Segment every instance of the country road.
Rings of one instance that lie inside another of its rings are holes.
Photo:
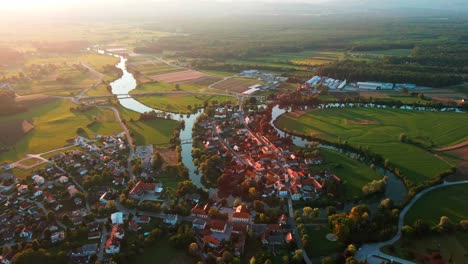
[[[383,253],[380,249],[385,246],[393,244],[401,238],[402,234],[402,228],[404,224],[404,218],[413,205],[423,196],[427,193],[440,188],[448,186],[463,184],[468,184],[468,181],[460,181],[458,182],[445,182],[436,186],[432,186],[422,191],[413,197],[413,198],[405,207],[401,212],[399,216],[398,226],[398,230],[396,235],[391,239],[384,242],[364,244],[361,248],[357,253],[355,257],[357,260],[362,261],[367,260],[369,264],[377,263],[381,263],[382,259],[373,258],[372,256],[380,257],[392,260],[404,264],[412,264],[413,262],[402,259]]]
[[[132,138],[130,133],[127,127],[123,122],[118,111],[115,107],[107,106],[99,106],[100,108],[104,108],[112,110],[114,114],[117,121],[118,121],[122,128],[126,136],[127,141],[128,143],[129,151],[129,155],[127,159],[127,168],[129,175],[129,179],[134,179],[134,175],[131,168],[131,159],[133,158],[134,152],[133,146],[134,146],[133,138]]]
[[[454,145],[453,145],[441,148],[434,149],[434,151],[438,151],[440,152],[453,150],[458,149],[463,147],[468,146],[468,140]]]

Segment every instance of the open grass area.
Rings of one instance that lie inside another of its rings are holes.
[[[88,90],[85,95],[88,96],[92,96],[107,95],[111,95],[111,92],[108,90],[106,85],[102,84],[99,85]]]
[[[409,56],[411,53],[412,49],[389,49],[387,50],[379,50],[369,51],[357,52],[359,53],[370,54],[374,54],[388,56]]]
[[[327,225],[318,225],[316,226],[306,226],[307,233],[310,238],[310,243],[312,244],[311,249],[307,251],[308,256],[312,257],[312,258],[329,256],[338,252],[345,247],[340,242],[336,241],[331,241],[326,238],[326,234],[332,233],[330,229],[329,229]]]
[[[235,98],[223,96],[205,95],[194,95],[172,94],[166,94],[168,95],[154,96],[156,95],[148,96],[136,97],[135,99],[148,106],[152,108],[170,112],[181,113],[191,113],[193,110],[188,109],[189,105],[192,109],[195,109],[195,105],[202,106],[206,100],[210,104],[212,101],[223,102],[227,101],[236,102]]]
[[[127,122],[127,125],[130,130],[132,135],[135,140],[135,145],[143,145],[154,144],[162,146],[169,145],[169,141],[172,136],[173,130],[177,125],[177,121],[159,118],[153,120],[145,121],[141,121]]]
[[[175,91],[176,89],[176,85],[162,82],[149,82],[151,83],[146,83],[139,86],[135,89],[130,92],[130,94],[136,93],[149,92],[170,91]],[[183,84],[179,84],[179,90],[186,91],[201,91],[207,89],[207,86],[201,85]]]
[[[335,151],[326,149],[320,149],[318,154],[325,159],[326,163],[318,166],[314,166],[314,169],[323,170],[328,170],[332,171],[345,182],[346,190],[345,198],[352,199],[362,197],[362,187],[373,180],[382,179],[381,175],[374,171],[368,166],[356,160],[350,158],[345,155]]]
[[[9,120],[21,119],[28,120],[35,128],[15,144],[13,149],[1,154],[0,155],[0,161],[14,161],[19,159],[28,153],[39,153],[44,152],[67,145],[67,140],[74,139],[77,135],[77,128],[82,127],[85,131],[84,136],[92,137],[95,134],[107,135],[116,133],[122,131],[119,125],[115,120],[112,110],[97,108],[84,112],[71,112],[69,107],[75,107],[72,103],[67,100],[56,100],[46,104],[32,108],[29,111],[22,113],[0,118],[0,122],[5,122]]]
[[[305,65],[309,66],[320,65],[326,64],[343,58],[343,52],[339,51],[327,51],[309,50],[299,52],[281,53],[265,57],[259,57],[252,59],[252,61],[266,63],[270,63],[275,66],[282,65],[286,65],[290,64],[301,65]]]
[[[170,245],[167,241],[160,241],[150,248],[146,248],[144,253],[139,255],[136,260],[135,263],[147,264],[160,263],[176,264],[185,263],[196,263],[191,258],[186,255],[186,251],[176,249]]]
[[[468,184],[461,184],[463,185],[448,186],[430,192],[426,194],[417,201],[410,210],[405,217],[405,224],[413,224],[418,219],[423,219],[433,225],[438,224],[441,216],[447,216],[452,222],[457,223],[461,220],[468,220],[468,212],[467,208],[468,194]]]
[[[431,256],[434,253],[440,253],[442,259],[440,263],[452,263],[468,263],[468,233],[464,232],[457,232],[452,234],[435,235],[422,238],[423,239],[412,239],[410,240],[406,239],[400,240],[393,245],[384,247],[383,250],[386,253],[417,262],[418,263],[430,263],[427,258]]]
[[[347,109],[328,109],[309,112],[299,117],[289,114],[281,116],[276,122],[278,127],[292,133],[320,138],[333,142],[345,141],[356,147],[368,147],[371,151],[381,155],[405,174],[413,183],[418,184],[433,177],[439,173],[450,168],[449,164],[423,149],[414,145],[400,142],[399,135],[404,132],[409,138],[426,146],[434,148],[442,146],[446,146],[468,140],[468,115],[457,113],[412,111],[395,109],[345,108]]]

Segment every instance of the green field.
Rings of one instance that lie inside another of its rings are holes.
[[[194,105],[203,106],[204,102],[206,101],[210,102],[214,101],[218,101],[219,103],[227,101],[236,102],[235,98],[225,96],[205,95],[193,95],[173,94],[164,95],[158,96],[155,95],[149,96],[136,97],[135,99],[148,106],[152,108],[170,112],[181,113],[190,113],[194,110],[188,110],[188,105],[195,109]]]
[[[401,170],[413,183],[418,184],[430,179],[439,173],[450,168],[452,164],[448,164],[422,148],[399,141],[399,135],[404,132],[411,139],[431,148],[451,145],[468,139],[468,115],[457,113],[413,111],[393,109],[346,108],[348,109],[327,109],[310,112],[298,117],[288,114],[282,116],[276,121],[277,127],[296,134],[317,137],[331,142],[346,141],[354,147],[367,147],[373,152],[380,154],[392,164]]]
[[[136,145],[144,145],[151,144],[164,145],[168,145],[169,141],[172,136],[174,128],[178,125],[177,121],[160,118],[152,120],[146,121],[137,121],[141,115],[139,113],[126,109],[122,107],[118,107],[121,118],[127,121],[127,125],[133,136]],[[130,121],[132,118],[134,121]]]
[[[290,63],[298,65],[320,65],[332,62],[343,58],[343,52],[337,51],[327,51],[309,50],[300,52],[284,53],[275,54],[267,57],[259,57],[252,59],[252,61],[259,62],[278,64],[288,64]]]
[[[314,258],[318,257],[322,257],[332,255],[339,251],[343,246],[340,242],[336,241],[331,241],[326,238],[326,234],[332,233],[328,226],[325,225],[321,226],[306,226],[307,233],[310,238],[309,238],[311,245],[312,250],[308,250],[307,252],[309,256]]]
[[[159,241],[156,245],[146,249],[144,253],[139,255],[136,260],[135,263],[147,264],[160,263],[176,264],[177,263],[194,263],[191,258],[187,257],[185,251],[176,249],[174,247],[170,246],[168,242]]]
[[[14,161],[19,159],[28,153],[39,153],[44,152],[67,145],[67,140],[77,137],[76,129],[82,127],[85,131],[84,136],[92,137],[95,134],[108,135],[121,132],[121,128],[117,122],[111,110],[97,108],[84,112],[71,112],[69,107],[76,107],[72,103],[67,100],[56,100],[41,106],[35,107],[24,113],[17,114],[0,118],[0,122],[18,119],[24,119],[29,120],[33,124],[35,128],[16,143],[13,149],[0,155],[0,161]],[[96,119],[96,123],[87,128],[87,125],[92,123]]]
[[[434,252],[440,252],[443,262],[439,263],[449,263],[450,259],[454,263],[467,263],[468,259],[467,255],[468,253],[468,233],[456,232],[452,234],[435,235],[418,239],[413,239],[409,240],[407,239],[400,240],[393,245],[393,250],[390,250],[391,246],[387,246],[383,248],[383,251],[388,254],[411,260],[416,260],[421,257],[428,257]]]
[[[366,184],[374,180],[383,178],[383,177],[368,166],[356,160],[350,158],[336,151],[325,149],[319,149],[319,155],[325,159],[326,163],[318,166],[314,166],[314,170],[330,170],[343,180],[345,182],[346,190],[346,199],[355,199],[362,196],[362,187]]]
[[[411,53],[412,49],[389,49],[387,50],[377,50],[373,51],[357,52],[358,53],[368,54],[372,54],[388,56],[409,56]]]
[[[146,83],[139,86],[135,89],[131,91],[130,90],[130,94],[146,92],[150,92],[169,91],[176,91],[175,84],[171,84],[162,82],[148,82],[150,83]],[[207,86],[200,85],[184,84],[179,84],[179,90],[188,91],[199,91],[206,90]]]
[[[460,184],[462,185],[449,186],[434,190],[426,194],[417,201],[412,207],[405,217],[405,224],[411,225],[418,219],[422,219],[429,222],[432,226],[438,224],[441,216],[447,216],[452,222],[457,223],[461,220],[468,220],[468,212],[467,208],[468,194],[468,184]]]
[[[84,95],[88,96],[92,96],[107,95],[111,95],[111,94],[107,88],[106,85],[102,84],[99,85],[88,90],[86,94]]]

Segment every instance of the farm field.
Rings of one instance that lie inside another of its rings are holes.
[[[25,154],[30,153],[36,154],[47,151],[67,145],[67,140],[74,139],[77,135],[77,128],[82,127],[85,131],[84,136],[92,137],[95,134],[108,135],[121,132],[120,126],[115,120],[115,118],[111,110],[105,109],[95,108],[85,112],[71,112],[69,107],[75,107],[72,103],[66,100],[55,100],[46,104],[32,108],[29,111],[22,113],[0,118],[0,123],[5,125],[8,121],[19,120],[27,120],[34,126],[33,130],[19,139],[12,150],[0,154],[0,161],[14,161],[22,158]]]
[[[206,100],[208,102],[216,101],[220,102],[231,101],[235,103],[236,99],[231,97],[210,95],[194,95],[172,94],[157,96],[154,95],[150,96],[136,97],[135,99],[148,106],[152,108],[170,112],[181,113],[191,113],[193,108],[195,110],[195,105],[202,106]],[[191,109],[188,109],[189,105]]]
[[[428,222],[431,226],[438,224],[441,216],[447,216],[452,222],[457,223],[461,220],[468,220],[468,210],[466,210],[466,203],[468,200],[468,191],[467,193],[468,183],[459,185],[443,187],[430,192],[421,197],[412,207],[405,217],[405,224],[413,224],[418,219],[422,219]]]
[[[390,102],[391,101],[401,101],[402,103],[411,104],[416,103],[421,104],[425,104],[429,102],[430,101],[422,100],[416,96],[412,96],[403,94],[397,92],[393,92],[371,91],[359,91],[360,95],[366,97],[370,97],[377,98],[381,100]],[[426,91],[424,91],[424,94],[426,94]]]
[[[332,171],[345,182],[346,190],[345,197],[348,199],[356,199],[362,196],[362,187],[373,180],[382,179],[381,175],[374,171],[368,166],[360,162],[350,158],[345,155],[335,151],[321,148],[319,151],[319,155],[327,161],[324,165],[314,166],[314,169],[321,170],[330,170]]]
[[[295,134],[321,138],[332,142],[345,141],[356,147],[368,147],[371,151],[381,155],[396,167],[400,169],[414,184],[419,184],[434,177],[439,173],[448,169],[452,166],[419,147],[399,141],[399,134],[404,133],[411,139],[431,148],[446,146],[465,141],[468,137],[466,133],[468,129],[468,115],[459,113],[413,111],[393,109],[346,108],[348,109],[329,109],[310,112],[299,117],[288,114],[284,115],[277,119],[276,124],[279,128]]]
[[[261,82],[255,79],[232,78],[231,78],[224,81],[218,83],[212,86],[212,88],[222,91],[234,92],[239,93],[243,92],[249,89],[250,86],[252,86],[256,84],[260,84]]]
[[[239,65],[244,65],[248,66],[252,68],[265,67],[269,67],[279,71],[286,69],[301,71],[303,71],[308,70],[306,66],[299,65],[289,64],[285,62],[273,62],[269,61],[249,60],[226,60],[226,64]]]
[[[111,95],[111,91],[110,93],[105,84],[101,84],[94,87],[92,88],[87,91],[85,95],[88,96],[92,96],[107,95]]]
[[[201,77],[205,77],[206,76],[204,73],[196,71],[190,70],[182,70],[184,71],[180,71],[169,73],[161,74],[150,76],[150,77],[153,81],[157,81],[169,83],[178,83],[193,80]]]
[[[275,63],[292,63],[298,65],[309,65],[311,66],[316,65],[320,65],[332,62],[343,58],[343,53],[339,51],[325,51],[309,50],[305,50],[307,51],[288,53],[281,53],[266,57],[259,57],[252,59],[255,61],[259,61]]]
[[[148,92],[171,91],[176,91],[176,85],[174,84],[165,83],[161,82],[150,82],[152,83],[147,83],[140,85],[135,89],[129,92],[131,93],[129,94]],[[184,84],[186,83],[182,84],[179,84],[179,90],[182,91],[201,91],[207,89],[207,86],[201,85]]]
[[[468,259],[467,255],[468,253],[468,234],[465,232],[456,232],[452,234],[435,235],[418,239],[403,239],[398,241],[393,245],[384,247],[382,251],[386,253],[410,260],[416,261],[418,263],[429,263],[427,258],[431,256],[433,252],[439,252],[442,257],[441,263],[449,263],[450,259],[454,263],[466,263]],[[426,262],[422,261],[426,258]]]
[[[30,81],[22,81],[12,86],[15,92],[21,95],[35,94],[66,95],[77,93],[83,89],[95,84],[99,79],[97,76],[90,72],[72,65],[63,65],[49,74],[40,78],[36,78]]]
[[[372,54],[388,56],[409,56],[411,53],[412,49],[390,49],[386,50],[382,50],[366,51],[359,51],[355,53]]]

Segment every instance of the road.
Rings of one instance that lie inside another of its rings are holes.
[[[101,226],[103,226],[101,234],[99,249],[98,253],[97,254],[97,260],[102,262],[104,258],[104,252],[105,244],[107,240],[108,231],[107,230],[104,224]]]
[[[289,194],[287,198],[288,203],[289,221],[291,225],[294,236],[298,249],[302,250],[304,262],[307,264],[312,264],[312,262],[304,249],[301,238],[297,229],[297,224],[294,218],[292,200]],[[250,129],[245,121],[245,119],[242,110],[240,113],[240,118],[245,127],[252,138],[256,138],[260,142],[269,148],[275,155],[277,161],[280,166],[285,174],[288,173],[285,168],[282,155],[278,150],[275,150],[274,145],[266,138],[262,136],[255,136]]]
[[[383,253],[380,249],[385,246],[393,244],[401,238],[402,234],[401,230],[404,224],[404,218],[407,213],[414,204],[423,196],[427,193],[440,188],[453,185],[464,184],[468,184],[468,181],[462,181],[458,182],[445,182],[439,185],[432,186],[422,191],[413,197],[413,198],[405,207],[401,212],[399,216],[398,226],[398,230],[396,235],[391,239],[387,241],[383,242],[366,244],[362,245],[361,249],[356,254],[355,258],[360,261],[368,260],[370,264],[375,263],[380,263],[381,259],[372,258],[371,256],[375,256],[382,257],[388,259],[392,259],[395,261],[405,264],[412,264],[413,262],[402,259]]]
[[[127,168],[129,175],[129,179],[134,179],[134,175],[131,168],[131,161],[133,157],[134,153],[134,149],[133,148],[134,144],[133,139],[131,136],[130,132],[127,127],[123,122],[118,111],[115,107],[105,106],[99,106],[99,107],[108,109],[112,110],[114,114],[117,121],[118,121],[122,128],[126,136],[126,137],[128,144],[129,150],[129,154],[127,160]]]

